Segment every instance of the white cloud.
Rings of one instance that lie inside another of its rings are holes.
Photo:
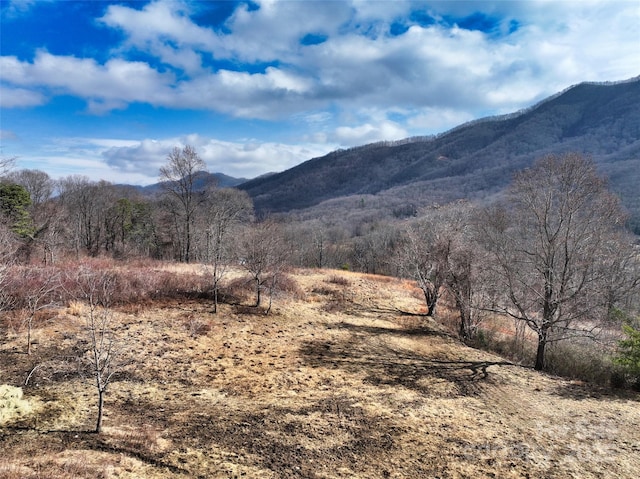
[[[12,103],[38,104],[44,101],[37,87],[47,87],[50,94],[65,93],[85,98],[90,112],[103,113],[137,102],[180,109],[207,109],[245,118],[275,119],[335,105],[344,110],[374,105],[380,108],[432,108],[457,109],[461,115],[492,109],[500,112],[518,109],[579,81],[626,79],[640,71],[640,59],[637,54],[640,13],[634,2],[558,2],[544,3],[545,13],[540,13],[540,2],[490,2],[482,7],[506,24],[515,19],[521,27],[510,34],[493,35],[436,22],[427,26],[413,25],[401,36],[389,36],[389,24],[402,15],[406,24],[408,10],[416,5],[408,2],[258,2],[258,10],[240,5],[221,29],[198,25],[192,20],[188,2],[159,0],[137,9],[120,5],[110,5],[100,20],[104,26],[122,30],[127,38],[117,53],[121,56],[100,64],[93,59],[57,56],[39,50],[32,64],[13,57],[2,57],[3,80],[23,90]],[[126,60],[127,48],[142,50],[176,69],[176,75],[162,73],[148,63]],[[239,71],[209,69],[202,66],[202,53],[237,62]],[[429,12],[435,17],[452,9],[461,15],[474,12],[476,7],[446,3],[429,6],[443,12]],[[273,62],[279,63],[256,72],[241,71],[244,62]],[[315,45],[301,45],[300,40],[307,34],[323,35],[327,40]]]
[[[140,10],[120,5],[110,5],[107,9],[105,15],[98,21],[109,27],[122,30],[127,36],[126,46],[149,52],[157,57],[164,63],[184,70],[188,72],[195,72],[201,67],[201,58],[198,51],[213,51],[219,42],[216,34],[210,29],[198,26],[190,20],[188,7],[186,3],[175,1],[156,1],[146,5]]]
[[[258,0],[259,8],[250,10],[246,5],[240,5],[224,26],[231,33],[221,36],[221,49],[214,52],[222,58],[233,58],[246,62],[267,62],[276,60],[287,63],[297,64],[304,48],[300,45],[300,40],[308,34],[318,34],[330,37],[339,33],[340,28],[350,20],[353,12],[349,2],[321,1],[308,2],[288,1],[279,2]]]
[[[327,145],[303,144],[287,144],[271,142],[259,142],[251,139],[244,142],[225,142],[212,140],[202,147],[202,156],[212,171],[224,172],[233,176],[254,177],[268,172],[283,171],[311,158],[323,155],[334,149]]]
[[[85,155],[77,155],[67,152],[59,154],[52,154],[49,152],[45,154],[37,154],[27,158],[19,157],[16,166],[19,170],[23,168],[40,170],[46,172],[52,179],[60,179],[71,175],[80,174],[89,178],[93,181],[103,180],[118,184],[139,184],[141,185],[153,183],[146,175],[133,172],[123,176],[122,172],[112,168],[103,162],[101,158],[96,156],[92,157]]]
[[[107,165],[117,171],[145,175],[147,184],[157,181],[159,167],[166,163],[167,154],[175,147],[182,147],[187,144],[193,146],[212,172],[222,172],[231,176],[251,178],[268,172],[281,171],[313,157],[324,155],[336,147],[332,145],[302,144],[289,144],[260,141],[253,139],[232,142],[203,137],[195,134],[185,136],[155,140],[145,140],[133,143],[125,142],[121,145],[116,145],[110,140],[101,144],[112,143],[108,148],[99,149],[99,154]]]
[[[107,109],[116,107],[121,108],[129,102],[147,102],[153,104],[167,104],[172,96],[171,85],[174,80],[172,75],[159,73],[144,62],[130,62],[116,58],[112,59],[101,65],[92,59],[53,55],[40,49],[31,63],[21,61],[13,56],[0,57],[0,68],[3,73],[3,81],[22,87],[45,87],[54,92],[73,94],[91,101],[107,104]]]
[[[39,92],[22,88],[17,88],[7,87],[0,85],[0,108],[5,108],[28,107],[37,106],[46,103],[45,97]]]
[[[92,172],[137,178],[139,182],[155,182],[157,169],[173,146],[187,143],[195,145],[212,170],[247,177],[284,169],[335,148],[442,131],[479,116],[516,111],[580,81],[622,80],[640,73],[640,9],[636,1],[530,2],[483,2],[481,9],[497,22],[495,31],[484,32],[450,24],[450,18],[471,15],[480,8],[476,2],[338,1],[258,1],[255,9],[241,3],[223,25],[209,26],[197,22],[193,9],[203,6],[185,1],[160,0],[145,4],[110,5],[98,22],[105,28],[121,31],[125,40],[110,51],[111,58],[101,63],[94,58],[37,51],[31,62],[12,56],[0,57],[2,108],[41,106],[53,95],[72,95],[84,100],[90,113],[103,114],[138,103],[181,110],[204,110],[244,119],[286,120],[297,126],[292,134],[282,133],[279,140],[225,140],[184,134],[178,125],[159,140],[128,141],[91,139],[57,147],[79,162],[90,157]],[[411,21],[409,12],[418,8],[432,17],[434,23]],[[390,24],[400,20],[408,30],[397,36],[389,35]],[[318,41],[307,45],[300,41],[308,35]]]
[[[359,125],[355,127],[344,126],[336,128],[335,132],[328,137],[343,146],[354,146],[384,140],[395,140],[409,136],[407,130],[396,123],[389,121],[385,121],[377,124],[372,124],[368,123]]]

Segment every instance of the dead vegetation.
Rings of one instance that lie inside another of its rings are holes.
[[[217,315],[211,314],[211,302],[196,298],[175,298],[161,302],[145,299],[145,308],[122,305],[114,316],[119,336],[127,338],[127,353],[133,365],[114,376],[106,397],[103,434],[91,434],[95,419],[94,386],[80,375],[72,359],[84,347],[80,342],[85,305],[74,303],[33,324],[38,343],[31,355],[24,354],[24,337],[18,332],[8,334],[0,347],[0,383],[22,388],[22,395],[11,388],[11,398],[19,398],[22,413],[0,423],[0,478],[314,478],[632,478],[640,468],[640,396],[630,392],[617,395],[515,366],[494,355],[465,347],[444,327],[419,314],[422,302],[409,282],[347,272],[300,270],[290,276],[292,292],[276,298],[271,314],[239,304],[222,304]]]

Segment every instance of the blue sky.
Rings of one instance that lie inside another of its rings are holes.
[[[431,2],[354,0],[294,1],[195,1],[167,0],[118,2],[96,1],[1,0],[0,93],[0,138],[3,157],[18,157],[17,167],[43,170],[55,179],[73,173],[120,183],[147,184],[157,182],[158,170],[172,147],[193,144],[212,171],[248,178],[272,171],[280,171],[333,150],[374,142],[437,133],[476,118],[516,111],[581,81],[619,81],[640,75],[640,1],[449,1]]]

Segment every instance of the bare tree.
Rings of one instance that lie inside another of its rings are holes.
[[[236,227],[251,218],[253,211],[253,205],[247,193],[239,190],[225,189],[212,189],[207,196],[206,220],[206,246],[205,261],[208,266],[207,270],[211,278],[214,298],[214,307],[213,312],[217,314],[219,289],[220,284],[234,255],[234,251],[236,244],[230,237]]]
[[[0,221],[0,265],[6,265],[12,263],[15,258],[16,251],[19,245],[16,234],[3,222]]]
[[[390,253],[394,248],[394,244],[397,239],[394,228],[387,222],[375,222],[367,233],[359,237],[355,238],[352,242],[352,257],[357,269],[360,271],[373,274],[387,274],[389,270],[389,261]]]
[[[582,335],[593,335],[597,330],[599,321],[606,318],[609,300],[607,282],[611,273],[605,266],[607,253],[613,249],[624,250],[623,242],[617,248],[612,244],[619,241],[625,218],[618,201],[607,189],[605,182],[598,176],[592,162],[575,153],[562,156],[550,155],[538,161],[535,166],[516,175],[505,204],[486,210],[479,221],[479,239],[484,245],[491,258],[488,266],[493,274],[492,284],[496,300],[493,309],[523,322],[538,335],[535,369],[540,370],[545,367],[545,350],[548,343]]]
[[[15,165],[15,164],[17,157],[8,157],[0,156],[0,178],[2,178],[8,173],[12,170]]]
[[[14,296],[12,294],[11,275],[9,274],[11,265],[15,259],[15,255],[18,244],[16,240],[16,235],[4,224],[0,221],[0,315],[4,311],[11,309],[13,305]]]
[[[26,353],[31,355],[32,349],[32,337],[33,323],[37,313],[55,305],[58,299],[58,292],[60,287],[59,274],[46,268],[23,267],[25,268],[14,269],[10,279],[11,292],[13,297],[12,305],[23,309],[25,314],[24,323],[27,329],[27,340]]]
[[[441,295],[446,278],[446,258],[442,259],[446,252],[442,250],[447,247],[446,242],[441,236],[438,230],[441,226],[432,218],[424,218],[419,222],[408,226],[404,233],[404,243],[399,249],[399,266],[402,273],[416,280],[418,288],[422,290],[427,308],[427,315],[432,317],[435,313],[438,301]]]
[[[116,373],[122,370],[125,365],[123,361],[123,345],[116,337],[111,303],[116,285],[116,278],[112,273],[105,271],[94,271],[82,268],[75,279],[78,299],[84,300],[88,307],[88,311],[85,317],[89,349],[88,348],[86,360],[98,394],[98,408],[95,432],[100,433],[102,429],[104,402],[106,391]]]
[[[9,268],[8,264],[3,261],[0,261],[0,314],[4,311],[9,309],[12,307],[12,303],[13,297],[10,293],[11,290],[10,279],[8,272]],[[0,229],[1,231],[1,224]]]
[[[70,242],[73,246],[77,255],[84,251],[92,256],[97,256],[105,245],[106,231],[106,217],[110,207],[116,202],[115,188],[109,182],[101,181],[96,183],[81,175],[72,175],[59,181],[60,199],[67,214]]]
[[[440,230],[439,237],[439,247],[435,250],[441,256],[442,272],[446,287],[454,299],[459,315],[459,322],[458,335],[465,340],[473,339],[484,316],[483,310],[487,301],[485,289],[486,279],[483,254],[475,241],[473,223],[474,208],[466,202],[458,202],[438,210],[436,216],[432,221],[437,224],[436,228]]]
[[[189,263],[191,260],[192,231],[197,207],[201,199],[197,195],[195,182],[197,173],[206,170],[206,164],[199,156],[194,147],[188,145],[181,149],[176,146],[168,155],[166,165],[160,168],[160,180],[166,193],[173,201],[174,207],[173,212],[177,220],[176,224],[181,230],[181,243],[180,260]]]
[[[434,207],[425,211],[418,221],[411,224],[404,230],[404,241],[399,249],[400,271],[407,276],[413,277],[424,294],[429,316],[435,315],[438,302],[444,291],[448,291],[455,302],[459,315],[459,325],[458,330],[460,337],[466,340],[474,336],[482,316],[480,304],[484,297],[481,277],[482,271],[479,251],[474,241],[472,223],[473,209],[471,205],[465,202],[457,202],[448,205]]]
[[[269,220],[251,225],[242,235],[240,242],[240,260],[242,265],[250,275],[255,287],[256,295],[255,307],[261,307],[262,291],[266,289],[269,293],[269,310],[271,305],[272,294],[277,286],[278,279],[286,264],[287,253],[286,246],[282,233],[278,224]]]
[[[12,172],[8,175],[9,180],[24,187],[28,192],[30,196],[33,208],[36,209],[51,198],[54,190],[54,182],[47,173],[39,170],[23,169],[18,171]]]

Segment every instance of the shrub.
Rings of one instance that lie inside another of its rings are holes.
[[[615,369],[611,359],[611,350],[591,340],[584,339],[552,343],[547,354],[547,372],[560,376],[605,386],[611,385]]]
[[[210,322],[206,319],[199,316],[193,313],[188,313],[182,317],[182,321],[186,330],[187,330],[191,337],[196,338],[200,336],[207,335],[211,330],[211,326]]]
[[[627,338],[618,341],[618,353],[614,360],[615,364],[619,365],[622,369],[621,373],[626,378],[623,382],[627,383],[636,390],[640,390],[640,329],[635,328],[630,324],[623,324],[623,331]]]
[[[304,291],[300,287],[296,280],[291,276],[287,274],[281,274],[278,278],[276,287],[279,292],[284,293],[293,298],[299,300],[303,300],[305,297]]]
[[[245,277],[238,277],[229,281],[222,286],[220,293],[220,301],[229,303],[230,304],[237,304],[247,300],[254,292],[254,287],[252,281]]]
[[[346,278],[341,276],[335,275],[330,276],[326,281],[327,283],[339,285],[344,286],[350,286],[351,282]]]

